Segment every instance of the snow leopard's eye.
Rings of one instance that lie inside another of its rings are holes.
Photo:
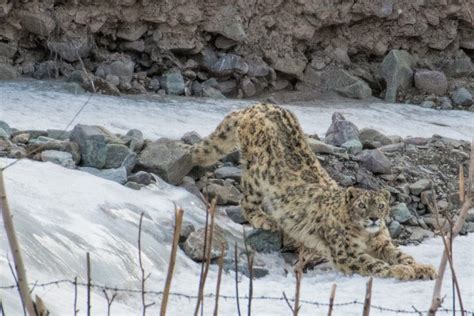
[[[365,208],[365,204],[361,202],[358,204],[359,209],[360,208]]]
[[[383,209],[385,206],[385,204],[384,203],[380,203],[378,207],[379,209]]]

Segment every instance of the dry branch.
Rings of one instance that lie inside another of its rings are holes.
[[[25,268],[18,240],[16,234],[8,202],[3,175],[3,169],[0,169],[0,195],[1,201],[0,206],[2,213],[5,230],[9,244],[13,259],[18,283],[21,300],[27,311],[30,316],[35,316],[36,313],[29,289]]]
[[[86,259],[87,279],[87,315],[90,316],[91,314],[91,274],[90,255],[88,251],[86,254]]]
[[[372,281],[373,281],[372,277],[370,277],[367,283],[366,288],[366,292],[365,296],[363,312],[363,316],[369,316],[370,312],[371,301],[372,287]]]
[[[218,261],[218,274],[216,286],[216,292],[215,301],[214,314],[212,315],[217,316],[218,314],[218,305],[220,293],[220,289],[222,274],[224,263],[224,261],[225,247],[223,243],[221,243],[221,250],[220,255]]]
[[[146,309],[155,304],[153,303],[155,302],[148,304],[146,303],[145,294],[146,294],[145,287],[145,283],[147,279],[148,279],[150,275],[145,275],[145,270],[143,265],[142,256],[141,244],[142,226],[144,214],[143,211],[140,216],[139,222],[138,241],[138,249],[139,265],[141,273],[141,289],[142,311],[142,315],[145,316],[146,314]]]
[[[335,297],[336,291],[336,284],[333,284],[331,290],[331,292],[329,302],[328,316],[331,316],[332,314]]]
[[[253,254],[250,253],[248,248],[247,239],[244,226],[243,228],[242,226],[243,233],[243,237],[246,255],[247,261],[247,265],[249,273],[249,284],[248,305],[248,316],[252,315],[251,314],[252,301],[253,293],[253,269],[254,259]]]
[[[117,293],[115,293],[110,297],[105,289],[103,289],[103,292],[105,297],[107,301],[107,316],[110,316],[111,314],[111,306],[117,295]]]
[[[77,281],[77,277],[75,277],[74,280],[74,305],[73,303],[74,311],[74,316],[76,316],[79,311],[77,308],[77,293],[78,295],[77,289],[77,285],[78,285]]]
[[[166,314],[167,305],[169,296],[171,283],[174,271],[175,264],[176,260],[176,255],[178,247],[179,240],[184,212],[182,208],[175,208],[175,223],[171,253],[168,268],[166,280],[161,306],[160,315],[165,316]]]
[[[235,244],[234,247],[234,261],[235,279],[235,286],[236,298],[236,302],[238,314],[238,316],[241,316],[240,304],[239,300],[239,296],[238,277],[238,251],[237,244]]]
[[[445,246],[440,264],[438,270],[438,276],[435,283],[431,305],[429,309],[428,315],[435,315],[443,300],[441,296],[441,290],[444,274],[448,260],[449,260],[451,265],[453,261],[449,259],[451,255],[451,250],[449,246],[454,238],[459,234],[463,226],[469,210],[472,206],[472,190],[474,174],[474,141],[471,142],[471,147],[468,179],[467,190],[462,190],[466,193],[460,193],[460,195],[463,199],[463,203],[460,210],[459,216],[456,221],[456,222],[452,228],[452,233],[447,242],[443,239]],[[465,175],[460,172],[460,184]],[[464,180],[460,186],[460,190],[464,188]],[[445,232],[441,231],[442,238],[444,233]],[[463,310],[461,314],[465,314]],[[454,271],[453,267],[451,271]]]

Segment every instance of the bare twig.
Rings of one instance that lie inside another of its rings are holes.
[[[217,316],[218,314],[218,305],[220,293],[220,289],[222,273],[224,264],[224,261],[225,247],[223,243],[221,243],[221,252],[218,261],[218,274],[216,286],[216,292],[215,301],[214,314],[212,315]]]
[[[74,316],[76,316],[79,311],[77,308],[77,293],[78,295],[77,288],[77,277],[75,277],[74,280]]]
[[[107,315],[110,316],[111,314],[111,306],[117,295],[117,293],[113,293],[112,297],[110,297],[105,289],[103,289],[103,292],[105,297],[107,301],[108,306],[107,307]]]
[[[472,195],[474,172],[474,140],[471,143],[471,149],[467,190],[463,190],[465,194],[460,193],[460,197],[463,197],[463,202],[456,222],[452,228],[452,234],[447,238],[451,240],[457,236],[462,229],[469,209],[472,207]],[[443,278],[448,260],[452,267],[452,251],[449,247],[451,241],[447,242],[444,236],[444,232],[440,232],[443,239],[444,249],[442,258],[439,266],[438,273],[433,292],[432,300],[428,315],[435,315],[443,300],[441,296],[441,290]],[[453,278],[455,278],[454,268],[451,267]],[[462,185],[460,183],[460,189],[464,189],[464,180]],[[458,296],[462,305],[462,302],[459,289]],[[465,174],[460,173],[460,182]],[[463,306],[461,305],[462,314],[464,314]],[[434,208],[436,212],[438,209]],[[455,284],[457,282],[456,278]]]
[[[90,255],[88,251],[86,254],[86,259],[87,279],[87,315],[90,316],[91,314],[91,272]]]
[[[149,278],[150,274],[146,275],[145,274],[145,270],[143,265],[142,256],[141,244],[142,226],[144,214],[143,211],[140,216],[139,222],[138,241],[138,249],[139,265],[141,273],[141,289],[142,311],[142,315],[145,316],[146,314],[146,309],[155,304],[154,302],[152,303],[147,304],[146,302],[145,295],[146,294],[145,287],[145,283],[148,278]]]
[[[335,298],[336,290],[336,286],[335,282],[332,286],[331,291],[329,302],[328,316],[332,316],[333,307]]]
[[[287,297],[285,292],[282,292],[284,299],[287,305],[290,309],[293,315],[295,315],[295,311],[288,298]]]
[[[32,298],[30,293],[24,264],[18,240],[16,234],[8,202],[3,175],[4,169],[0,169],[0,208],[2,213],[4,226],[13,260],[17,277],[18,287],[22,303],[30,316],[35,316],[36,314]]]
[[[21,294],[20,289],[18,282],[18,280],[15,273],[13,266],[12,266],[10,261],[8,257],[8,263],[10,271],[14,279],[16,286],[16,287],[18,290],[20,298],[21,298]],[[21,301],[22,305],[23,312],[24,316],[26,316],[27,315],[25,305],[24,306],[23,301]]]
[[[370,312],[371,303],[372,285],[372,281],[373,281],[372,277],[369,277],[369,279],[366,285],[366,292],[365,296],[363,312],[363,316],[369,316]]]
[[[216,198],[214,198],[211,203],[209,210],[210,216],[210,223],[209,227],[205,227],[205,236],[207,236],[207,245],[205,245],[206,252],[202,253],[206,256],[204,257],[205,263],[204,270],[201,278],[199,287],[197,304],[196,306],[194,315],[197,316],[201,306],[201,314],[203,314],[204,296],[204,290],[211,259],[212,241],[213,240],[214,224],[216,208]]]
[[[306,263],[305,260],[303,252],[300,252],[298,262],[294,269],[296,281],[295,297],[294,308],[294,316],[297,316],[301,307],[300,304],[300,298],[301,284],[303,273],[303,269]]]
[[[172,278],[173,276],[176,259],[176,255],[178,247],[179,240],[184,212],[182,208],[177,208],[175,205],[175,223],[171,253],[170,258],[164,291],[161,306],[160,315],[165,316],[166,314],[167,305],[169,296]]]
[[[238,316],[241,316],[240,304],[239,300],[239,296],[238,277],[238,251],[237,244],[235,244],[234,247],[234,261],[235,279],[235,286],[236,298],[236,302],[238,314]]]
[[[243,237],[246,255],[247,261],[247,265],[249,273],[249,283],[248,304],[248,316],[252,315],[251,314],[252,301],[253,293],[253,270],[254,258],[253,254],[250,253],[247,242],[247,239],[244,226],[243,228],[242,226],[243,233]]]

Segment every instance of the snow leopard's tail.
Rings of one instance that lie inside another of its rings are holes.
[[[192,146],[191,152],[194,165],[205,166],[211,165],[238,147],[238,142],[237,132],[238,118],[242,114],[238,111],[227,115],[214,131],[209,136],[199,143]]]

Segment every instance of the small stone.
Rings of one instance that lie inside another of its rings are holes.
[[[390,161],[381,151],[377,149],[371,150],[364,150],[358,155],[356,157],[361,163],[364,167],[373,173],[378,174],[387,174],[391,173],[391,169],[392,165]]]
[[[125,167],[126,171],[127,169],[127,174],[130,174],[134,168],[137,162],[138,157],[137,153],[133,152],[129,152],[128,154],[122,162],[120,166],[121,167]]]
[[[473,97],[471,93],[465,88],[460,88],[456,90],[455,90],[452,96],[453,103],[457,105],[464,106],[470,106],[473,102]]]
[[[118,144],[107,144],[106,147],[106,158],[104,166],[104,168],[108,169],[117,168],[121,166],[125,159],[131,152],[127,146]]]
[[[422,91],[430,94],[441,95],[446,94],[448,87],[448,83],[446,77],[443,73],[439,71],[423,70],[417,70],[414,76],[414,80],[416,88]]]
[[[381,66],[382,70],[382,75],[387,84],[387,87],[385,95],[385,101],[394,103],[396,100],[397,91],[401,88],[407,88],[412,85],[413,79],[413,74],[412,65],[413,61],[411,55],[405,51],[392,49],[386,56],[383,61]]]
[[[2,129],[6,134],[9,138],[11,135],[12,131],[9,125],[5,122],[0,120],[0,129]]]
[[[75,126],[71,133],[70,138],[71,141],[76,143],[79,145],[82,157],[82,165],[87,167],[98,168],[103,168],[105,164],[107,156],[107,150],[106,137],[108,133],[106,130],[98,126],[79,125],[81,124]]]
[[[0,139],[7,140],[9,140],[10,139],[10,135],[5,131],[1,128],[0,129]],[[16,142],[13,140],[14,143],[18,143]]]
[[[42,152],[41,153],[41,160],[45,162],[51,162],[62,166],[68,168],[74,169],[76,166],[71,153],[61,151],[53,150],[46,150]]]
[[[106,81],[112,85],[117,86],[120,84],[120,78],[118,76],[110,74],[109,73],[106,77]]]
[[[196,230],[193,224],[188,222],[184,222],[181,227],[179,239],[179,242],[185,242],[188,237],[189,237],[191,233],[195,232]]]
[[[361,152],[363,147],[362,143],[359,141],[354,139],[346,142],[341,145],[341,147],[346,149],[349,154],[354,155],[355,155]]]
[[[426,108],[434,108],[436,104],[434,103],[436,102],[430,101],[423,101],[420,105],[421,107]]]
[[[207,260],[203,252],[204,247],[205,233],[205,228],[201,228],[189,234],[189,235],[184,244],[183,249],[186,255],[195,261],[200,262]],[[228,247],[227,240],[218,231],[214,230],[213,235],[211,248],[210,255],[210,260],[215,259],[220,256],[221,248],[221,244],[225,245],[224,246],[224,250],[227,251]]]
[[[184,134],[181,138],[181,139],[185,144],[192,145],[196,144],[202,141],[202,137],[196,132],[195,131],[191,131]]]
[[[445,110],[449,110],[453,109],[452,103],[449,97],[441,97],[437,100],[439,101],[440,109]]]
[[[400,235],[402,228],[400,224],[397,220],[392,220],[388,228],[389,230],[390,235],[392,238],[396,238]]]
[[[127,182],[127,173],[126,168],[122,167],[115,169],[104,169],[100,170],[96,168],[88,167],[79,167],[80,170],[94,175],[101,178],[119,183],[119,184],[123,184]]]
[[[405,138],[404,142],[407,144],[418,146],[423,146],[427,144],[430,139],[429,138],[419,137],[409,137]]]
[[[99,65],[96,71],[96,76],[100,77],[105,78],[109,75],[114,75],[118,77],[120,81],[120,84],[130,84],[133,76],[135,64],[129,57],[122,55],[111,61],[107,61]]]
[[[408,222],[413,216],[405,203],[399,203],[391,208],[391,214],[394,219],[398,222],[402,224]]]
[[[214,171],[215,176],[219,179],[224,179],[229,178],[237,181],[240,182],[242,174],[242,169],[235,167],[220,167]]]
[[[427,206],[431,205],[433,202],[433,196],[432,191],[428,190],[429,191],[425,191],[421,192],[420,196],[421,200],[422,203]]]
[[[136,190],[140,190],[143,186],[135,182],[133,182],[129,181],[125,183],[125,186],[131,189]]]
[[[256,88],[253,82],[248,78],[245,78],[241,80],[240,85],[242,90],[245,97],[250,97],[254,96],[257,92]]]
[[[258,252],[268,253],[278,251],[282,248],[282,237],[280,232],[273,232],[259,229],[255,229],[248,233],[246,241],[249,246],[253,249]]]
[[[409,188],[412,195],[418,196],[424,191],[430,188],[431,186],[431,181],[428,179],[423,179],[416,181],[416,182],[409,185]]]
[[[177,72],[175,73],[168,73],[163,75],[160,79],[160,85],[165,89],[168,94],[175,95],[180,95],[184,94],[185,86],[184,79],[181,73]]]
[[[125,138],[126,140],[126,145],[128,145],[131,151],[137,152],[137,153],[141,151],[144,145],[144,138],[143,134],[140,130],[136,129],[133,129],[128,131]]]
[[[205,196],[208,194],[210,199],[217,198],[217,205],[223,205],[230,204],[235,205],[239,204],[241,198],[241,194],[236,187],[226,181],[223,186],[215,183],[211,183],[205,186],[202,191]]]
[[[337,92],[343,96],[350,98],[357,99],[364,99],[368,98],[372,95],[372,91],[368,84],[364,81],[358,78],[355,82],[347,86],[337,89],[336,90]]]
[[[228,54],[216,60],[216,63],[211,66],[209,70],[210,72],[219,77],[228,76],[234,73],[239,73],[237,74],[243,75],[248,72],[248,66],[242,57],[234,54]]]
[[[153,181],[153,177],[150,173],[143,171],[139,171],[136,173],[131,175],[127,178],[129,182],[133,182],[146,186],[152,183]]]
[[[307,141],[311,149],[314,153],[332,154],[336,152],[337,152],[338,148],[334,146],[325,143],[319,140],[312,138],[307,138]]]
[[[18,78],[19,76],[19,74],[17,70],[12,66],[8,64],[4,63],[1,62],[1,58],[0,60],[0,80],[13,80]]]
[[[243,215],[242,210],[240,206],[228,206],[230,207],[225,207],[225,212],[230,219],[235,222],[239,224],[243,224],[247,223],[247,221],[245,217]]]

